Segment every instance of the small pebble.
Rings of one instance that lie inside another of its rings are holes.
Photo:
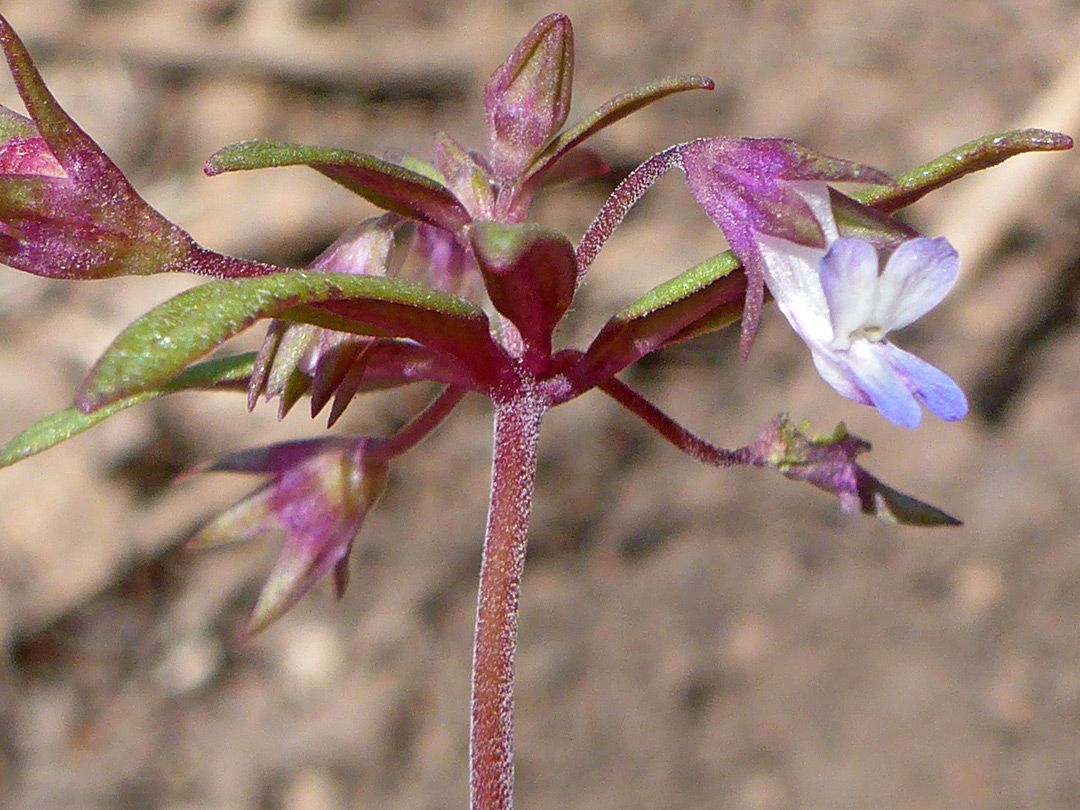
[[[219,639],[205,635],[197,635],[179,641],[172,646],[156,670],[156,675],[165,690],[174,695],[179,695],[192,692],[208,684],[220,670],[224,657],[224,650]]]
[[[342,788],[339,782],[329,770],[323,768],[311,767],[300,770],[292,776],[284,787],[281,804],[282,810],[338,810],[344,806]]]
[[[1002,600],[1005,588],[1005,578],[1003,572],[998,567],[982,564],[972,564],[961,567],[953,577],[952,588],[952,600],[957,617],[964,623],[970,623],[978,620]]]
[[[344,669],[345,653],[341,640],[336,632],[328,625],[318,622],[310,621],[297,623],[280,628],[279,666],[289,691],[301,697],[319,692],[332,685]]]
[[[766,620],[758,616],[748,616],[740,619],[730,628],[723,643],[722,655],[726,664],[738,670],[744,671],[752,669],[768,655],[774,644],[772,629]]]

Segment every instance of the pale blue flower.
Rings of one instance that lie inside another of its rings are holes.
[[[887,333],[911,324],[941,302],[958,277],[958,255],[946,239],[914,238],[900,244],[887,258],[881,270],[878,248],[864,240],[839,237],[824,183],[797,183],[799,191],[810,205],[826,237],[827,249],[809,247],[760,232],[754,237],[764,262],[766,283],[789,323],[810,347],[814,363],[824,380],[843,396],[876,407],[888,420],[912,429],[921,422],[920,403],[945,421],[956,421],[967,413],[967,402],[961,389],[942,371],[887,341]]]

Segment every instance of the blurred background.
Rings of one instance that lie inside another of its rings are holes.
[[[781,410],[825,432],[841,420],[875,446],[865,465],[885,481],[965,519],[958,530],[900,529],[841,512],[829,496],[766,471],[722,471],[696,466],[598,394],[553,411],[545,425],[520,630],[517,725],[518,805],[590,809],[1075,808],[1080,806],[1080,345],[1080,155],[1028,156],[939,192],[904,215],[927,234],[948,236],[961,251],[964,277],[945,304],[896,340],[950,373],[969,393],[973,413],[956,426],[929,420],[912,434],[837,396],[816,376],[805,348],[771,309],[749,362],[738,361],[736,332],[711,335],[638,364],[625,377],[690,427],[729,447],[750,441]],[[350,808],[459,808],[465,805],[468,681],[476,580],[488,485],[490,409],[470,398],[437,434],[394,466],[390,488],[357,542],[351,589],[339,605],[324,585],[267,633],[242,647],[234,641],[277,550],[271,542],[194,555],[180,548],[196,526],[252,487],[230,476],[170,483],[179,470],[232,449],[320,432],[301,407],[279,424],[272,405],[248,415],[238,395],[180,395],[129,412],[0,476],[0,805],[18,810],[346,810]],[[0,0],[61,103],[97,139],[154,205],[212,249],[285,264],[302,264],[371,208],[313,172],[291,169],[205,178],[200,164],[222,144],[257,137],[429,156],[433,131],[484,148],[480,97],[487,76],[538,18],[555,9],[571,14],[577,43],[574,120],[620,91],[671,73],[712,75],[718,89],[667,99],[597,138],[614,176],[543,198],[535,215],[577,239],[618,178],[665,145],[709,134],[781,135],[898,173],[983,133],[1031,124],[1080,133],[1080,4],[1067,0],[567,1],[558,8],[528,0]],[[0,434],[5,438],[69,401],[83,373],[125,323],[193,282],[163,277],[69,285],[0,270]],[[725,246],[674,176],[645,197],[596,263],[561,339],[582,347],[616,307]],[[429,392],[418,388],[356,402],[341,428],[385,434],[420,408]],[[5,73],[0,102],[18,106]],[[259,328],[236,346],[257,345]]]

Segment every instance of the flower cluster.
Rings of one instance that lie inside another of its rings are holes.
[[[70,407],[43,419],[0,448],[0,467],[52,446],[127,407],[183,389],[246,390],[248,406],[277,397],[282,415],[307,396],[314,416],[329,404],[331,426],[358,394],[423,381],[442,387],[424,410],[392,436],[317,439],[234,453],[202,469],[270,476],[264,486],[199,531],[191,544],[202,547],[272,532],[284,536],[280,555],[244,633],[261,631],[330,573],[340,596],[346,586],[349,550],[386,484],[389,464],[428,435],[468,393],[493,402],[495,456],[481,576],[473,682],[472,785],[474,808],[508,808],[512,776],[509,723],[518,590],[535,472],[537,434],[545,412],[594,390],[609,396],[686,454],[713,465],[770,467],[836,495],[844,508],[918,526],[954,524],[949,515],[883,485],[855,461],[870,445],[843,430],[811,439],[784,417],[770,422],[757,441],[726,451],[690,433],[615,376],[645,355],[741,320],[744,356],[757,334],[762,307],[770,296],[808,347],[818,372],[833,389],[909,429],[919,425],[922,405],[945,421],[961,419],[968,408],[962,391],[947,375],[886,339],[939,304],[958,276],[958,256],[945,239],[923,237],[890,215],[935,188],[1021,152],[1070,148],[1068,136],[1028,129],[975,140],[924,166],[895,177],[869,166],[824,155],[787,140],[714,137],[671,146],[645,161],[617,187],[578,243],[527,218],[533,198],[546,185],[604,173],[607,164],[582,144],[596,132],[673,93],[714,87],[700,75],[667,78],[617,96],[568,128],[574,55],[570,20],[556,13],[540,21],[495,71],[483,92],[490,153],[472,152],[443,132],[435,136],[432,159],[386,159],[342,149],[264,141],[234,143],[208,158],[205,173],[306,165],[371,202],[382,212],[350,229],[305,268],[279,267],[214,253],[149,206],[91,138],[59,107],[12,28],[0,16],[0,42],[29,117],[0,107],[0,262],[37,275],[75,280],[182,271],[212,279],[156,307],[123,331],[91,369]],[[727,239],[731,251],[707,259],[623,307],[583,349],[555,346],[554,333],[605,241],[658,177],[676,167],[684,173],[689,191]],[[259,352],[205,359],[226,341],[262,319],[270,323]],[[862,190],[846,196],[831,185],[861,183]]]
[[[806,443],[788,443],[782,466],[760,440],[736,451],[722,451],[685,432],[615,380],[615,374],[650,352],[742,319],[744,354],[754,340],[766,289],[809,349],[822,378],[843,396],[876,407],[886,418],[912,429],[920,423],[920,403],[944,420],[959,420],[967,409],[963,393],[947,375],[889,342],[887,333],[910,324],[940,302],[958,275],[958,258],[945,239],[926,239],[888,215],[932,189],[1019,152],[1071,146],[1067,137],[1032,129],[974,141],[936,162],[896,179],[873,167],[829,157],[783,139],[709,138],[669,147],[641,165],[617,188],[575,248],[565,236],[525,220],[534,195],[545,185],[605,172],[605,162],[581,144],[597,131],[670,94],[714,86],[700,76],[675,76],[617,96],[565,131],[573,77],[573,34],[568,18],[554,13],[536,25],[495,72],[484,91],[490,153],[485,158],[442,132],[434,137],[433,163],[406,156],[394,162],[346,150],[253,140],[226,147],[207,160],[207,174],[305,164],[385,210],[355,226],[300,271],[209,252],[148,205],[104,153],[55,102],[14,31],[0,17],[0,41],[30,117],[0,107],[0,261],[37,275],[75,279],[182,271],[218,278],[160,305],[122,333],[82,382],[73,407],[47,418],[7,443],[0,460],[6,464],[40,451],[139,401],[187,388],[246,388],[250,409],[262,397],[279,399],[281,415],[308,396],[313,416],[329,405],[331,426],[357,394],[418,381],[441,383],[446,390],[397,437],[338,440],[229,456],[207,469],[273,474],[273,483],[199,532],[196,544],[248,537],[272,528],[286,535],[281,558],[247,630],[261,629],[333,568],[342,588],[348,549],[385,479],[385,465],[432,430],[468,391],[538,414],[596,388],[619,401],[676,444],[710,463],[774,466],[825,486],[848,507],[921,524],[935,510],[882,508],[881,484],[868,474],[847,476],[843,485],[814,472],[822,463]],[[722,231],[732,248],[664,284],[614,315],[585,350],[555,349],[552,336],[598,251],[638,198],[671,167],[683,170],[691,194]],[[259,353],[193,363],[259,319],[271,319]],[[841,182],[869,185],[859,201],[825,184]]]

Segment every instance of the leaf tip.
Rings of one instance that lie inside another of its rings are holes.
[[[76,393],[74,400],[74,404],[78,411],[86,415],[90,415],[102,407],[106,404],[106,400],[102,393],[89,386],[84,383]]]
[[[209,177],[213,177],[225,173],[226,169],[220,158],[221,150],[208,157],[202,168],[204,174]]]

